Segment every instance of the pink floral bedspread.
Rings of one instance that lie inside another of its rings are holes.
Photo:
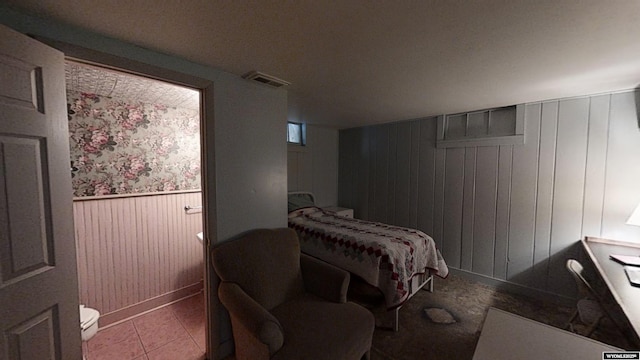
[[[428,271],[443,278],[448,275],[448,269],[445,262],[431,237],[418,230],[339,216],[316,207],[310,207],[294,211],[289,214],[288,226],[297,232],[303,252],[323,260],[361,277],[365,281],[381,290],[385,297],[387,308],[394,308],[403,304],[409,297],[412,277]]]

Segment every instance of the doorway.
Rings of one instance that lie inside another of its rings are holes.
[[[204,358],[206,351],[206,333],[203,241],[196,234],[203,232],[203,216],[201,128],[201,95],[199,90],[68,59],[65,65],[74,215],[79,283],[80,303],[101,312],[100,333],[83,345],[83,351],[92,358],[111,357],[123,358],[174,352],[196,359]]]

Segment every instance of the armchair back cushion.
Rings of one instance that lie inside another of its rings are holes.
[[[269,311],[281,304],[305,292],[300,263],[300,245],[294,230],[287,228],[279,229],[261,229],[251,231],[234,240],[219,244],[213,251],[213,265],[217,273],[223,281],[241,284],[243,290],[258,303]]]

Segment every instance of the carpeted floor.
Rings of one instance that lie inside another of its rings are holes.
[[[539,301],[497,290],[489,286],[451,274],[446,280],[436,278],[435,292],[421,291],[408,301],[400,310],[399,332],[377,328],[374,334],[371,360],[453,359],[471,359],[479,337],[484,318],[489,307],[494,307],[563,329],[572,313],[573,309]],[[626,344],[612,324],[604,323],[592,337],[603,342],[623,348]],[[382,326],[390,324],[388,313],[380,306],[376,306],[369,300],[368,305],[376,315],[377,322]],[[445,309],[455,321],[448,320],[445,312],[431,310],[432,316],[450,323],[437,323],[431,320],[425,311],[430,308]]]

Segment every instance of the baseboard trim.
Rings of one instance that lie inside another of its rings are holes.
[[[170,304],[185,298],[195,295],[203,290],[203,283],[201,280],[200,282],[157,296],[136,304],[104,314],[101,314],[99,321],[100,330],[128,320],[133,317],[140,315]]]
[[[526,296],[535,299],[546,302],[549,302],[564,306],[570,307],[575,306],[575,299],[561,295],[533,288],[480,274],[475,273],[460,269],[453,268],[449,268],[450,273],[470,280],[479,282],[489,286],[503,290],[514,294]]]

